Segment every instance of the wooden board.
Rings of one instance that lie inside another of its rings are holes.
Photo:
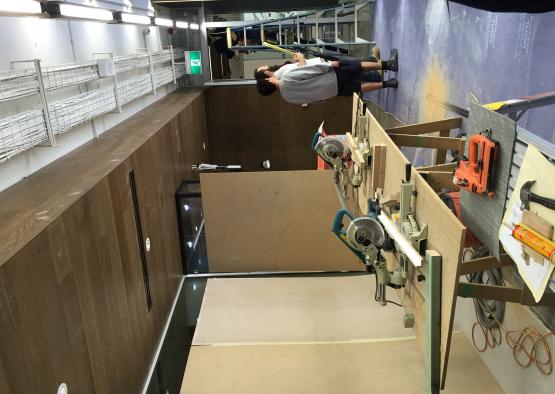
[[[331,232],[331,226],[334,215],[340,207],[333,185],[332,171],[304,171],[255,172],[202,174],[201,183],[209,266],[210,272],[287,271],[337,271],[364,270],[363,266],[356,258]]]
[[[442,385],[445,381],[449,356],[449,349],[456,303],[460,261],[465,233],[465,228],[459,220],[441,200],[434,190],[423,178],[413,166],[411,172],[411,180],[415,186],[416,219],[420,226],[428,224],[428,234],[427,249],[436,250],[442,257],[442,261],[441,338],[441,359]],[[401,183],[406,177],[406,165],[410,163],[400,149],[393,141],[376,119],[368,112],[371,118],[368,138],[371,145],[377,144],[386,146],[386,169],[383,193],[384,199],[398,198]],[[416,281],[416,273],[413,271],[405,290],[401,292],[404,296],[404,302],[406,310],[415,313],[415,330],[422,347],[424,339],[424,309],[423,284]],[[359,202],[370,197],[365,194],[364,198],[357,197]],[[361,206],[361,211],[366,214],[366,208]],[[355,94],[354,100],[359,100]],[[360,188],[358,193],[364,189]]]
[[[3,241],[0,251],[0,375],[0,393],[55,393],[61,382],[67,382],[70,392],[89,393],[138,393],[142,387],[160,335],[177,290],[181,273],[174,193],[183,177],[190,176],[192,162],[207,159],[202,143],[207,139],[204,98],[199,90],[171,95],[34,174],[0,195],[0,231]],[[150,237],[152,248],[146,256],[153,307],[147,309],[143,273],[140,258],[129,178],[130,169],[134,169],[144,237]]]
[[[299,393],[329,394],[346,393],[352,394],[391,393],[420,394],[424,392],[424,371],[421,355],[416,340],[396,340],[398,341],[310,344],[290,344],[227,346],[192,346],[180,394],[211,394],[215,393],[238,394],[268,394]],[[451,394],[466,394],[470,390],[476,394],[499,394],[504,393],[462,332],[454,335],[452,368],[450,386],[442,393]]]
[[[414,337],[413,331],[403,327],[403,309],[394,306],[384,307],[374,301],[374,277],[366,274],[353,276],[272,278],[214,279],[208,280],[193,342],[194,345],[201,345],[229,343],[244,343],[345,341],[377,338]],[[398,303],[397,294],[391,289],[387,295]]]

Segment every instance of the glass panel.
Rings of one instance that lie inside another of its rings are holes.
[[[373,40],[372,39],[372,30],[373,24],[370,23],[373,21],[373,4],[369,3],[359,9],[357,17],[358,21],[357,26],[358,31],[357,33],[359,38],[369,41]]]

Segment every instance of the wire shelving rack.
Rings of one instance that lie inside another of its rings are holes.
[[[114,90],[113,86],[89,92],[68,98],[49,105],[49,108],[53,130],[55,135],[61,134],[78,125],[116,109],[117,108]]]
[[[44,120],[43,111],[39,109],[23,112],[19,114],[5,118],[0,120],[0,163],[29,148],[47,140],[48,139],[46,127]]]
[[[150,93],[153,91],[152,80],[150,74],[145,74],[129,79],[118,84],[119,93],[120,97],[121,105],[125,105],[126,104]]]
[[[39,88],[36,74],[34,69],[25,69],[21,70],[11,70],[0,72],[0,102],[6,102],[17,99],[37,94]]]
[[[156,89],[170,83],[176,84],[178,79],[185,75],[185,67],[179,64],[175,65],[175,60],[185,57],[183,49],[171,47],[153,52],[145,50],[131,55],[112,57],[114,73],[111,85],[89,90],[89,83],[106,78],[99,71],[99,59],[96,60],[43,67],[39,59],[12,62],[12,69],[0,72],[0,104],[38,95],[40,99],[40,108],[27,109],[13,115],[0,119],[0,163],[34,146],[48,142],[51,147],[56,145],[55,136],[63,134],[75,127],[110,112],[121,111],[120,107],[148,94],[156,94]],[[72,86],[85,86],[87,92],[49,103],[47,93]],[[120,77],[130,71],[138,72],[144,69],[143,73],[124,80]],[[25,64],[24,68],[13,69],[15,63]]]

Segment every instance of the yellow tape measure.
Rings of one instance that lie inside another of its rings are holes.
[[[263,46],[274,50],[279,52],[287,54],[293,56],[295,55],[295,52],[293,51],[288,50],[275,45],[271,44],[267,42],[263,42]]]

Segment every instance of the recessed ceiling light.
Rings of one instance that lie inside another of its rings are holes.
[[[14,14],[23,15],[38,15],[42,13],[41,5],[39,2],[32,0],[0,0],[0,13]]]
[[[58,4],[59,12],[61,16],[72,18],[86,19],[104,21],[109,21],[113,20],[113,13],[107,10],[93,7],[88,7],[69,4]]]
[[[133,14],[129,13],[122,13],[124,12],[116,14],[116,18],[117,20],[122,23],[138,24],[143,25],[150,25],[151,23],[151,19],[149,16]]]
[[[155,19],[154,17],[155,25],[159,26],[172,27],[173,27],[174,23],[173,24],[173,20],[165,18],[161,18],[157,17]]]

